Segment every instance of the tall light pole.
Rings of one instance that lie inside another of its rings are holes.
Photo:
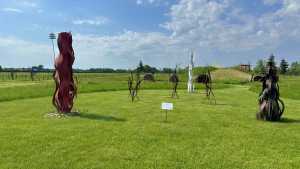
[[[54,62],[53,63],[55,64],[55,53],[54,44],[53,40],[56,39],[56,35],[54,33],[50,33],[49,35],[49,39],[50,39],[52,43],[53,55],[53,60]]]

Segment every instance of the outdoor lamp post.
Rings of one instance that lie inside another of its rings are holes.
[[[53,40],[56,39],[56,35],[54,33],[50,33],[49,35],[49,39],[50,39],[52,43],[53,57],[54,62],[55,60],[55,53],[54,44]]]

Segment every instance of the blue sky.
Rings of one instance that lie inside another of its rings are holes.
[[[124,31],[124,29],[141,32],[158,31],[164,31],[159,25],[167,20],[167,16],[163,14],[167,13],[167,6],[163,5],[137,5],[136,0],[130,0],[126,1],[120,0],[107,0],[103,1],[95,0],[80,1],[66,0],[63,1],[59,0],[39,1],[5,0],[0,2],[2,9],[0,16],[0,20],[5,21],[1,29],[1,35],[11,35],[34,41],[43,41],[48,31],[60,32],[61,31],[71,30],[75,33],[103,35],[113,35]],[[98,25],[89,24],[77,25],[72,22],[76,20],[98,20],[106,20],[105,23]],[[4,11],[7,9],[14,9],[17,11]],[[36,31],[36,27],[40,27],[40,31]]]
[[[75,67],[82,68],[98,67],[131,68],[137,65],[141,58],[145,63],[160,67],[173,67],[177,64],[186,66],[191,51],[195,52],[197,65],[205,65],[226,66],[249,62],[255,65],[256,59],[265,58],[274,53],[278,60],[284,58],[290,61],[300,61],[300,50],[299,46],[300,38],[300,0],[167,0],[91,0],[83,1],[63,0],[1,0],[0,5],[0,19],[2,23],[0,30],[0,65],[7,67],[30,67],[41,63],[47,67],[52,67],[53,62],[50,42],[47,38],[49,32],[72,31],[74,41],[73,46],[75,50],[76,58]]]

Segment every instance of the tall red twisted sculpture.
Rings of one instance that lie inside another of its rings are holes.
[[[73,100],[76,95],[77,90],[73,77],[73,71],[72,66],[75,60],[74,53],[72,45],[72,34],[67,32],[61,32],[63,33],[59,33],[57,42],[59,50],[59,54],[58,56],[55,60],[55,70],[53,76],[54,79],[56,84],[56,88],[53,97],[52,102],[53,104],[56,108],[58,112],[63,113],[70,113],[72,109],[73,105]]]

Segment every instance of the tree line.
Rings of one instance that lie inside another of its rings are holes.
[[[136,69],[123,69],[101,68],[79,69],[74,69],[75,74],[76,73],[128,73],[136,71],[138,72],[155,74],[156,73],[173,73],[175,70],[175,68],[165,68],[159,69],[146,64],[144,65],[142,61],[140,61]],[[284,59],[282,59],[279,64],[278,67],[280,74],[293,75],[300,75],[300,62],[293,62],[290,64]],[[34,67],[28,68],[5,68],[0,65],[0,72],[51,72],[55,71],[52,69],[46,68],[45,69],[43,65],[32,66]],[[261,59],[257,61],[256,65],[253,70],[254,73],[259,74],[263,74],[266,70],[266,61],[262,59]],[[211,67],[196,67],[194,71],[199,72],[197,71],[202,72],[208,69],[213,70],[217,68]],[[183,68],[179,68],[177,69],[178,73],[185,73],[187,69]]]
[[[135,71],[141,72],[144,73],[153,73],[151,74],[160,73],[170,73],[174,72],[174,68],[165,68],[159,69],[146,64],[145,66],[142,62],[141,60],[139,64],[136,69],[122,69],[104,68],[100,68],[80,69],[74,69],[74,72],[77,73],[129,73]],[[44,68],[44,66],[43,65],[33,66],[29,68],[5,68],[0,65],[0,72],[31,72],[35,73],[40,72],[53,72],[54,70],[55,69]],[[184,69],[178,69],[181,71]]]
[[[280,74],[289,75],[300,75],[300,62],[292,62],[290,65],[287,60],[283,59],[282,59],[277,67],[278,67],[279,72]],[[253,73],[262,74],[265,72],[266,72],[266,61],[265,61],[261,59],[259,60],[258,60],[256,65],[253,70],[255,72]],[[276,63],[275,60],[274,62]]]

